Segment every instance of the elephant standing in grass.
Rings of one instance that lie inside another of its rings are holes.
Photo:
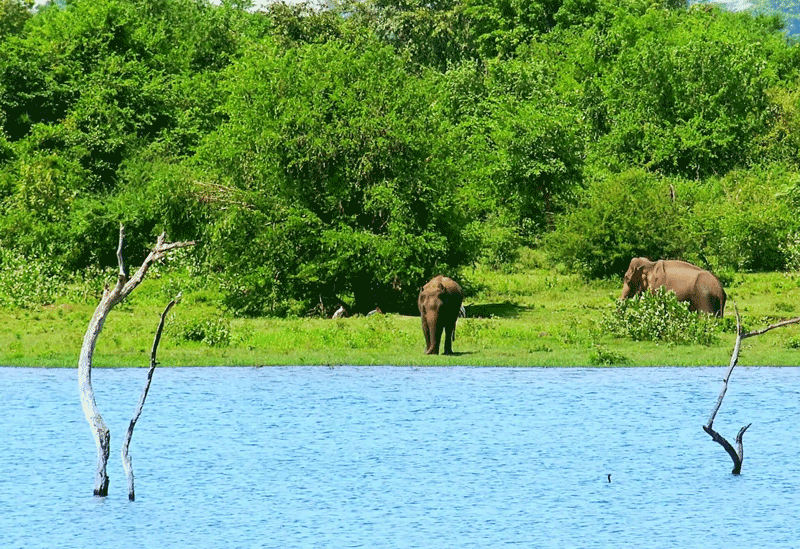
[[[418,307],[420,312],[423,332],[425,337],[426,347],[425,354],[439,354],[442,332],[445,331],[444,351],[446,355],[452,354],[452,343],[454,339],[456,322],[462,307],[463,291],[459,284],[450,278],[439,275],[426,284],[421,290],[418,299]]]
[[[727,297],[720,281],[711,273],[687,262],[675,260],[661,260],[653,262],[645,258],[633,258],[625,275],[621,299],[632,297],[646,291],[654,292],[662,286],[676,294],[678,301],[683,302],[689,302],[689,311],[702,311],[722,318]]]

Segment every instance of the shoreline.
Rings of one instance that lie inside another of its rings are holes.
[[[685,367],[728,366],[735,341],[734,302],[738,307],[744,325],[749,331],[800,315],[800,276],[781,273],[738,274],[726,288],[730,300],[717,342],[709,346],[668,344],[611,337],[602,331],[601,320],[614,306],[621,285],[611,280],[588,281],[551,269],[530,267],[503,274],[482,266],[463,273],[471,292],[464,298],[469,317],[458,319],[452,356],[426,356],[419,317],[393,314],[339,318],[234,318],[221,310],[216,299],[209,299],[209,291],[184,293],[183,301],[170,311],[157,355],[160,367],[265,366],[379,366],[574,367]],[[0,366],[21,367],[77,368],[78,353],[96,302],[90,297],[86,303],[62,302],[31,309],[0,309]],[[97,341],[93,367],[149,367],[153,336],[164,306],[174,294],[175,280],[167,275],[144,281],[138,290],[111,312]],[[800,365],[800,325],[791,325],[745,341],[740,356],[740,366],[792,367]]]

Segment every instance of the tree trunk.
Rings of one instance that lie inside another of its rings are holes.
[[[132,278],[127,275],[122,255],[124,240],[124,227],[120,225],[119,241],[117,251],[119,272],[115,286],[110,289],[106,287],[100,302],[96,308],[85,334],[78,361],[78,379],[82,409],[95,439],[98,453],[98,461],[94,492],[95,496],[107,496],[109,480],[107,473],[107,464],[109,456],[110,433],[98,409],[93,390],[91,378],[92,360],[97,341],[107,316],[116,304],[120,302],[140,284],[152,263],[161,259],[171,250],[193,245],[193,242],[164,243],[165,233],[159,236],[156,244]]]
[[[723,385],[715,407],[707,423],[703,428],[712,438],[716,442],[723,446],[731,458],[734,464],[732,474],[736,475],[740,475],[743,458],[743,445],[742,438],[749,425],[741,428],[736,438],[737,446],[736,450],[723,436],[713,429],[713,421],[722,404],[723,399],[726,393],[732,372],[738,362],[738,358],[741,347],[742,331],[739,322],[738,310],[736,310],[737,322],[737,336],[728,371],[723,381]]]
[[[721,406],[728,387],[729,381],[733,370],[738,363],[742,340],[759,335],[776,328],[800,322],[800,317],[771,325],[763,329],[745,333],[741,325],[738,310],[734,302],[734,309],[737,321],[737,335],[729,367],[723,382],[722,388],[715,407],[706,425],[703,426],[704,431],[710,435],[712,439],[723,447],[732,459],[734,466],[731,474],[740,475],[743,459],[743,435],[752,424],[748,424],[740,429],[735,439],[736,447],[731,444],[713,428],[714,419]]]

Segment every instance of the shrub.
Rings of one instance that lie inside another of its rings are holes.
[[[520,242],[521,240],[516,231],[511,227],[506,227],[488,224],[484,224],[482,234],[482,248],[479,257],[479,261],[483,264],[497,270],[503,269],[508,270],[512,269],[519,257]]]
[[[800,271],[800,232],[793,232],[787,236],[786,240],[780,247],[786,261],[786,270],[795,272]]]
[[[599,366],[605,366],[624,365],[630,362],[628,358],[621,354],[611,351],[600,346],[596,346],[589,355],[588,359],[590,365]]]
[[[64,278],[58,275],[59,270],[53,262],[41,257],[25,257],[15,252],[0,248],[0,305],[28,308],[53,303],[58,295],[63,295],[66,291],[66,282]]]
[[[671,201],[669,181],[637,169],[618,174],[614,174],[594,181],[582,192],[577,205],[571,212],[559,219],[555,231],[546,236],[545,245],[549,255],[585,276],[598,277],[623,274],[632,258],[641,256],[653,258],[676,257],[681,251],[674,248],[683,242],[678,233],[679,210],[675,202]]]
[[[213,319],[211,320],[198,320],[179,325],[170,325],[171,330],[177,337],[186,341],[194,341],[201,342],[211,347],[226,347],[230,345],[231,341],[231,329],[230,324],[227,320],[221,319]]]
[[[791,196],[783,191],[794,176],[779,165],[768,169],[756,169],[748,171],[735,171],[718,180],[709,180],[695,188],[693,193],[688,183],[683,193],[694,194],[686,200],[691,210],[682,222],[684,228],[683,237],[691,246],[700,263],[706,263],[715,273],[725,269],[737,271],[772,271],[790,268],[797,257],[797,242],[794,236],[798,229],[798,222]]]
[[[558,220],[555,231],[545,238],[546,249],[550,257],[585,276],[597,277],[622,275],[633,257],[647,257],[651,259],[682,259],[712,271],[721,278],[732,279],[732,272],[793,269],[800,264],[800,226],[793,194],[794,174],[777,164],[771,168],[729,172],[725,177],[694,181],[664,177],[634,169],[592,181],[581,194],[575,208]]]
[[[698,344],[709,345],[716,342],[718,329],[716,319],[707,314],[690,312],[687,302],[679,302],[674,292],[668,291],[663,287],[652,293],[646,292],[629,300],[618,300],[615,304],[615,308],[604,316],[601,323],[603,329],[619,337],[627,337],[636,341],[660,341],[677,344]]]

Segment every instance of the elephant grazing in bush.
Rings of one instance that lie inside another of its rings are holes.
[[[463,291],[459,284],[450,278],[439,275],[426,284],[421,290],[418,299],[418,303],[426,345],[426,354],[439,354],[440,342],[443,330],[445,332],[444,355],[452,354],[452,342],[454,338],[456,322],[462,307]]]
[[[678,301],[689,302],[689,311],[702,311],[722,318],[727,297],[720,281],[711,273],[687,262],[675,260],[661,260],[653,262],[645,258],[633,258],[625,275],[621,299],[632,297],[646,291],[654,292],[662,286],[676,294]]]

